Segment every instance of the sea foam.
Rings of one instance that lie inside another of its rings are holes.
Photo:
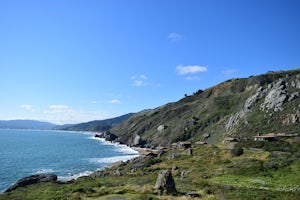
[[[127,155],[123,156],[118,156],[103,158],[93,158],[89,159],[89,161],[95,163],[110,164],[120,161],[126,162],[127,161],[131,159],[140,156],[138,155]]]

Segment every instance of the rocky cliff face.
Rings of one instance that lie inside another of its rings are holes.
[[[300,130],[299,122],[300,102],[299,94],[300,90],[300,68],[299,70],[272,72],[266,74],[240,79],[233,79],[207,89],[203,91],[199,90],[192,95],[184,98],[177,102],[168,104],[151,110],[134,115],[128,120],[111,130],[115,134],[119,136],[118,140],[132,145],[154,147],[158,145],[168,145],[174,142],[182,140],[189,140],[194,141],[201,140],[213,143],[220,142],[223,138],[228,136],[237,137],[241,139],[250,138],[258,133],[279,132],[294,133],[298,133]]]

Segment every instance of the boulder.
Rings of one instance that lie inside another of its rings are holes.
[[[19,180],[14,184],[8,188],[5,192],[9,192],[14,190],[20,187],[22,187],[33,184],[44,182],[50,182],[55,181],[57,180],[57,176],[53,174],[36,174],[38,175],[34,175],[23,178]]]
[[[193,154],[193,149],[192,148],[188,148],[186,151],[187,155],[192,156]]]
[[[170,170],[162,170],[158,175],[158,177],[154,188],[156,193],[160,194],[159,195],[163,194],[163,191],[166,190],[167,194],[172,194],[177,193],[177,191],[175,185],[174,178],[173,180],[172,174]]]
[[[179,155],[175,153],[172,153],[168,158],[168,160],[172,160],[179,157]]]
[[[199,193],[193,192],[189,192],[185,194],[187,195],[185,196],[192,198],[200,197]]]
[[[160,133],[161,132],[167,128],[167,126],[163,124],[161,125],[159,125],[157,129]]]
[[[114,173],[114,175],[118,176],[122,176],[123,175],[121,171],[120,172],[119,167]]]
[[[103,138],[107,141],[115,141],[118,137],[118,136],[114,134],[109,131],[106,131],[100,134],[96,134],[95,137],[102,138]]]

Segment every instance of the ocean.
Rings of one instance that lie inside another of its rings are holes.
[[[58,175],[58,180],[65,181],[78,178],[78,177],[89,174],[96,170],[103,168],[113,163],[121,160],[125,161],[138,156],[138,152],[124,145],[116,145],[94,137],[94,133],[89,133],[57,131],[31,130],[0,130],[0,192],[2,192],[18,180],[24,177],[35,174],[44,173],[50,173]]]

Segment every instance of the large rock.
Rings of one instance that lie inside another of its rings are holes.
[[[177,193],[177,191],[175,185],[174,178],[173,180],[172,174],[170,170],[162,170],[159,174],[154,188],[156,193],[157,192],[159,195],[163,194],[163,191],[166,190],[167,194],[172,194]]]
[[[55,181],[57,180],[57,176],[53,174],[36,174],[38,175],[34,175],[23,178],[19,180],[5,191],[5,192],[9,192],[16,189],[20,187],[22,187],[33,184],[44,182],[50,182]]]
[[[168,127],[166,125],[162,124],[163,125],[159,125],[157,129],[160,133],[166,129]]]
[[[265,99],[264,103],[261,106],[261,110],[268,110],[281,111],[283,110],[282,105],[287,99],[287,95],[285,90],[286,84],[283,80],[279,80],[279,81],[269,86],[272,88],[266,96]]]
[[[109,131],[106,131],[100,134],[96,134],[95,137],[103,138],[107,141],[115,141],[118,137],[118,136],[114,134]]]

